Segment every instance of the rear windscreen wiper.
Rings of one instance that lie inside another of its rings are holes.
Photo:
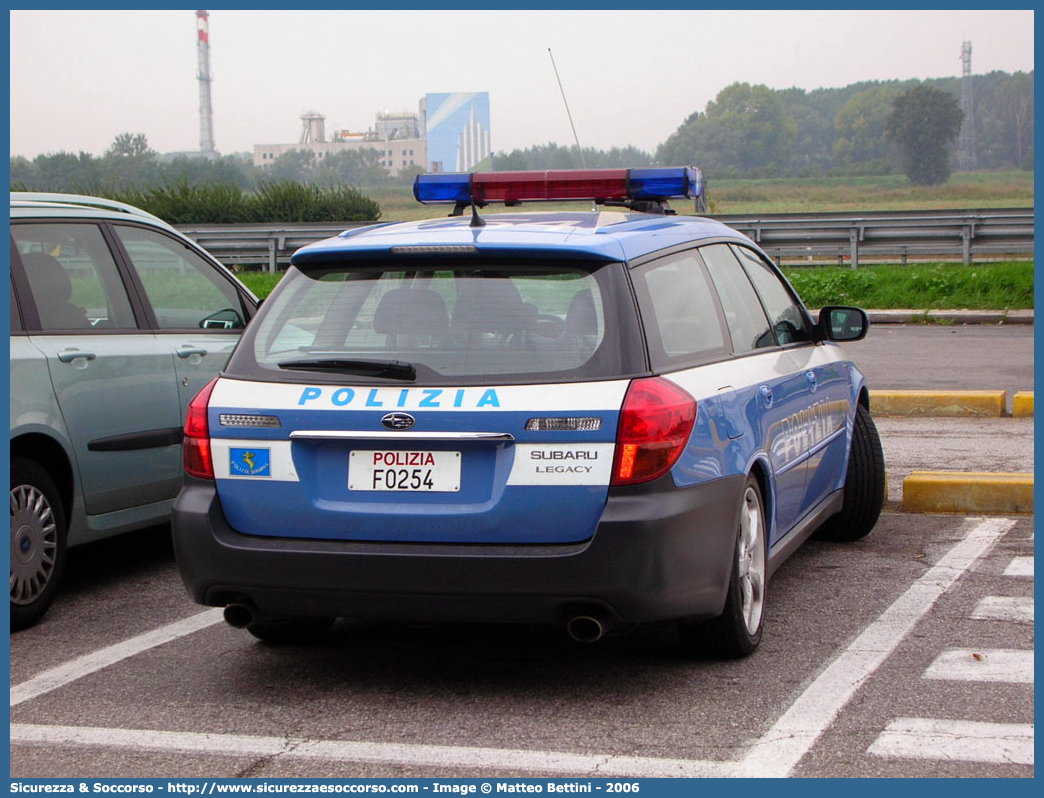
[[[382,361],[360,360],[337,358],[314,359],[286,361],[278,363],[279,367],[285,369],[336,371],[364,376],[411,381],[416,379],[416,369],[412,363],[399,361]]]

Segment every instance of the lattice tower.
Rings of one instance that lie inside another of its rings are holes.
[[[973,98],[971,64],[972,45],[970,41],[964,41],[962,45],[962,65],[961,106],[964,113],[964,118],[958,140],[957,157],[958,169],[962,171],[973,171],[977,168],[974,104]]]

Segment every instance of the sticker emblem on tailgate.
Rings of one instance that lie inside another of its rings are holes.
[[[229,473],[230,477],[241,476],[271,476],[271,468],[270,450],[260,448],[252,449],[232,448],[228,451],[230,456]]]

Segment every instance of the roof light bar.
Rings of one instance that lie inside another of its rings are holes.
[[[454,203],[460,205],[472,204],[482,206],[492,202],[512,204],[528,201],[591,200],[596,202],[629,201],[645,201],[658,202],[671,198],[699,198],[704,192],[703,174],[695,166],[624,169],[601,169],[422,174],[414,179],[414,197],[423,204]]]

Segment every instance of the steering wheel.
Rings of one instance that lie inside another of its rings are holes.
[[[561,336],[565,328],[565,322],[561,317],[551,314],[538,314],[536,318],[536,325],[535,330],[539,335],[549,338],[556,338]]]
[[[205,329],[236,329],[243,326],[239,313],[234,308],[228,307],[210,314],[201,319],[199,323],[199,327]]]

